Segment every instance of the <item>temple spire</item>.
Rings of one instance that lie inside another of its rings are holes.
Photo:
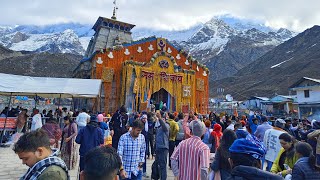
[[[114,0],[113,2],[114,6],[113,13],[113,16],[110,18],[116,20],[117,19],[116,16],[116,12],[118,9],[117,5],[116,4],[116,0]]]

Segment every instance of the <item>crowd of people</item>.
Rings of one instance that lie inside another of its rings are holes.
[[[125,107],[121,106],[110,118],[106,118],[104,114],[90,114],[84,109],[78,113],[73,113],[64,109],[60,116],[64,119],[63,127],[60,131],[59,124],[54,116],[48,118],[44,125],[37,123],[42,116],[38,110],[34,110],[31,128],[31,132],[24,133],[14,146],[14,150],[26,165],[30,167],[22,179],[29,179],[33,177],[45,179],[49,176],[58,177],[54,179],[69,179],[68,170],[75,168],[78,163],[80,168],[79,175],[80,179],[139,179],[143,177],[163,180],[167,179],[167,166],[171,170],[176,178],[181,180],[230,179],[320,179],[320,120],[294,119],[287,117],[267,117],[261,114],[252,113],[238,117],[234,115],[219,114],[212,112],[206,116],[192,112],[186,113],[169,112],[165,109],[159,110],[152,109],[148,112],[134,113],[128,114]],[[154,159],[150,173],[147,170],[146,165],[147,159]],[[17,122],[17,132],[22,132],[23,127]],[[27,112],[23,110],[17,116],[25,117]],[[59,153],[51,150],[53,148],[61,149]]]

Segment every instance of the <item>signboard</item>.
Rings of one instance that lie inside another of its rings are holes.
[[[15,129],[16,127],[16,118],[12,117],[8,117],[6,121],[6,129]],[[4,129],[5,119],[5,117],[1,117],[0,120],[0,128],[1,130]]]

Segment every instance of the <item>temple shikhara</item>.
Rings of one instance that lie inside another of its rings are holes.
[[[147,110],[151,103],[157,108],[164,103],[169,111],[186,111],[190,109],[200,113],[208,113],[208,97],[209,85],[208,80],[209,70],[197,61],[189,54],[171,44],[167,39],[162,38],[150,37],[136,41],[132,41],[131,30],[135,25],[118,21],[114,15],[111,19],[102,17],[99,17],[93,27],[95,33],[89,44],[84,58],[80,63],[74,72],[74,76],[78,78],[84,78],[101,79],[103,83],[101,90],[101,97],[92,104],[106,112],[114,112],[122,105],[126,106],[130,112]]]

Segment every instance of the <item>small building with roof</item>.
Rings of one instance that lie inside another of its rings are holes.
[[[166,39],[162,38],[150,37],[136,41],[132,41],[131,30],[135,25],[118,21],[114,16],[110,18],[99,17],[93,27],[95,33],[88,46],[85,56],[74,71],[74,77],[81,78],[102,79],[103,85],[101,94],[101,98],[93,103],[100,110],[106,112],[114,112],[122,105],[126,106],[130,112],[141,111],[147,110],[151,103],[157,108],[165,103],[169,111],[186,111],[190,109],[200,113],[207,113],[208,109],[209,89],[209,82],[208,80],[209,72],[208,68],[197,61],[188,53],[183,50],[176,47]]]
[[[294,113],[297,108],[295,104],[296,100],[296,96],[282,95],[275,95],[274,97],[270,98],[270,103],[272,103],[273,109],[273,114],[276,115],[288,115]]]
[[[291,91],[295,91],[297,95],[297,100],[296,104],[298,105],[298,113],[300,118],[307,118],[310,120],[314,119],[319,120],[320,120],[320,79],[311,78],[307,77],[303,77],[300,79],[295,83],[289,87]]]
[[[251,109],[253,110],[258,109],[262,110],[263,109],[263,105],[267,102],[269,102],[269,98],[265,97],[264,97],[253,96],[248,99],[242,102],[240,106],[242,108]]]

